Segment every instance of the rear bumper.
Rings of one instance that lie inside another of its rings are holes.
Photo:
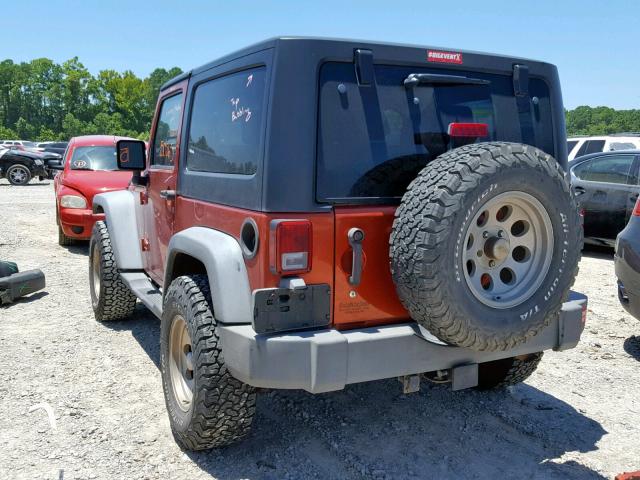
[[[258,387],[284,389],[301,389],[314,393],[318,393],[343,389],[348,384],[447,369],[552,349],[558,351],[569,349],[577,345],[584,327],[583,312],[586,308],[587,296],[572,292],[569,301],[564,304],[559,318],[526,343],[512,350],[499,352],[479,352],[463,348],[432,343],[422,337],[416,323],[411,323],[345,331],[328,329],[280,334],[256,334],[251,325],[220,325],[219,330],[226,365],[234,376],[245,383]]]
[[[60,224],[65,235],[75,239],[86,240],[90,238],[93,226],[96,221],[104,220],[105,216],[103,213],[96,214],[90,209],[80,209],[60,208],[59,213],[59,218]]]
[[[626,228],[619,234],[616,245],[616,251],[614,259],[615,269],[615,273],[618,280],[618,297],[621,304],[630,314],[640,320],[640,222],[637,222],[632,218]]]

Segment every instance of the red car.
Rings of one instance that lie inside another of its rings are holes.
[[[54,178],[54,185],[56,196],[56,215],[58,226],[58,240],[60,245],[65,246],[71,245],[76,240],[88,240],[91,236],[93,226],[96,221],[104,218],[104,214],[94,214],[92,210],[92,202],[94,195],[110,191],[126,189],[131,179],[131,172],[118,170],[116,158],[116,142],[123,138],[107,135],[78,136],[71,139],[64,157],[62,171]]]

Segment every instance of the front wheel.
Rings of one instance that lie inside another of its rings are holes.
[[[102,220],[94,224],[90,242],[89,253],[89,280],[92,305],[96,320],[101,322],[126,319],[132,315],[136,305],[137,298],[124,283],[117,268],[115,257],[106,225]]]
[[[25,166],[20,164],[16,164],[11,166],[7,169],[6,176],[9,182],[13,185],[19,186],[28,184],[32,177],[30,170]]]
[[[174,436],[179,444],[189,450],[201,450],[225,446],[241,439],[249,433],[255,411],[256,394],[254,388],[234,378],[226,368],[218,335],[216,321],[213,315],[208,281],[206,275],[180,276],[172,282],[165,296],[161,327],[161,371],[165,400]]]
[[[60,246],[70,246],[74,244],[74,240],[72,238],[67,236],[60,225],[58,225],[58,242]]]

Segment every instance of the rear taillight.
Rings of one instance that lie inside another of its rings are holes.
[[[287,275],[299,274],[308,272],[311,268],[312,254],[312,225],[310,221],[306,220],[273,220],[270,225],[270,263],[271,271],[276,274]]]
[[[450,123],[448,129],[448,134],[450,137],[454,137],[458,138],[463,137],[467,138],[472,137],[487,137],[489,134],[488,128],[488,124],[482,123]]]
[[[640,199],[639,197],[636,201],[634,209],[632,215],[635,216],[640,216]]]

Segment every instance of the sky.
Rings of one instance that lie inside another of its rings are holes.
[[[463,0],[436,1],[320,0],[311,2],[290,0],[273,1],[159,0],[83,0],[1,0],[3,20],[0,24],[0,59],[9,58],[19,62],[44,57],[60,62],[76,56],[93,74],[103,69],[130,70],[143,77],[157,67],[191,69],[237,49],[273,36],[294,35],[351,38],[490,52],[543,60],[559,66],[565,107],[570,109],[580,105],[607,106],[619,109],[640,108],[640,0],[537,0],[533,1]]]

